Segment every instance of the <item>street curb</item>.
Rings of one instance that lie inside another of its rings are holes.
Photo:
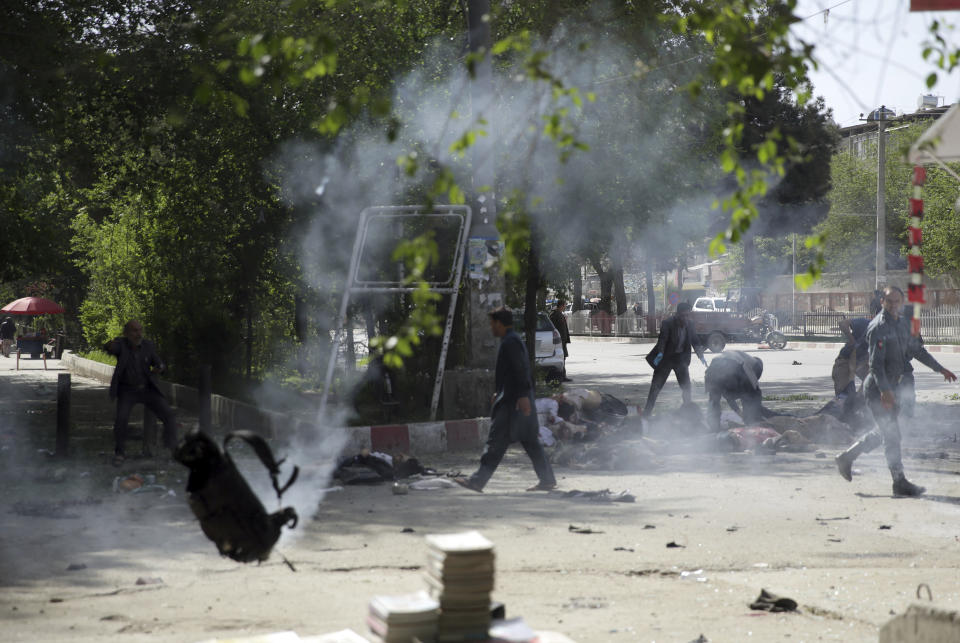
[[[342,431],[349,433],[343,452],[352,453],[365,449],[389,453],[428,454],[452,451],[475,451],[486,441],[490,422],[489,417],[448,421],[350,427],[335,427],[329,430]],[[229,398],[214,394],[211,400],[211,422],[224,431],[243,429],[255,431],[266,437],[289,442],[299,434],[318,434],[320,427],[311,422],[296,418],[288,414],[263,409]],[[113,366],[79,357],[67,350],[60,361],[69,372],[109,385],[114,370]],[[195,388],[160,380],[161,390],[173,406],[196,412],[198,404],[198,392]]]

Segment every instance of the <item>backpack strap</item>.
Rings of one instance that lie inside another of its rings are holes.
[[[229,442],[235,437],[244,440],[255,452],[264,466],[269,471],[273,487],[279,500],[284,492],[296,481],[300,468],[294,465],[292,474],[286,483],[281,487],[278,481],[279,467],[286,459],[275,460],[272,452],[268,444],[260,435],[248,430],[238,430],[227,434],[224,439],[223,446],[225,452]]]

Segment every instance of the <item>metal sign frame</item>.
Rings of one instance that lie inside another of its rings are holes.
[[[320,407],[320,417],[325,414],[338,351],[347,317],[351,295],[355,293],[411,293],[418,289],[398,281],[367,281],[358,279],[360,262],[371,222],[382,220],[397,220],[433,218],[460,217],[460,225],[457,237],[452,269],[446,280],[439,282],[427,282],[430,291],[451,296],[444,329],[437,373],[431,402],[430,415],[431,421],[435,420],[449,346],[453,322],[463,270],[468,234],[471,226],[472,209],[465,205],[434,205],[430,211],[423,205],[410,206],[372,206],[364,209],[360,215],[352,254],[340,308],[335,336],[332,342]]]

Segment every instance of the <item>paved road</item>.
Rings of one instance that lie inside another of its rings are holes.
[[[642,404],[646,398],[652,371],[644,358],[653,346],[653,342],[640,344],[611,341],[579,341],[575,338],[569,346],[570,356],[567,361],[567,373],[573,380],[568,386],[575,387],[600,388],[623,399],[630,405]],[[830,372],[838,349],[811,349],[789,346],[783,351],[759,349],[753,344],[731,344],[729,348],[748,352],[764,360],[764,371],[761,382],[765,396],[785,397],[805,394],[819,398],[822,406],[834,394]],[[914,362],[919,399],[941,401],[948,395],[960,392],[958,385],[945,383],[941,375],[934,373],[921,364]],[[704,403],[703,380],[705,369],[694,356],[690,367],[695,399]],[[671,378],[665,386],[657,405],[661,408],[679,405],[680,395],[675,379]],[[960,353],[935,353],[935,357],[947,368],[960,374]],[[715,355],[708,351],[706,355],[708,362]]]
[[[50,417],[25,415],[31,408],[50,409],[50,380],[32,372],[0,377],[4,424],[0,428],[0,481],[6,493],[0,513],[0,605],[5,641],[193,641],[293,629],[304,636],[348,627],[363,633],[367,602],[372,595],[423,589],[424,534],[478,528],[497,545],[497,580],[494,597],[537,629],[560,630],[580,642],[656,641],[687,643],[702,634],[711,642],[776,641],[876,641],[879,626],[914,602],[918,583],[930,585],[936,606],[960,610],[960,546],[960,454],[956,440],[958,402],[944,399],[956,387],[934,388],[931,377],[920,376],[928,422],[905,424],[906,469],[931,491],[924,499],[894,499],[880,452],[861,458],[853,484],[840,480],[830,459],[810,453],[792,455],[712,454],[662,457],[634,471],[558,470],[562,489],[631,490],[637,503],[600,504],[522,491],[534,477],[522,452],[512,450],[483,495],[458,488],[393,495],[387,486],[355,487],[323,493],[328,480],[311,477],[325,456],[299,451],[288,454],[305,469],[296,487],[302,523],[282,542],[281,550],[299,569],[293,574],[276,556],[263,566],[242,566],[218,557],[183,503],[184,470],[150,462],[130,463],[156,475],[178,495],[121,495],[106,491],[117,472],[95,457],[60,464],[28,447]],[[576,384],[599,385],[613,392],[644,388],[649,379],[642,344],[574,343],[570,369]],[[764,380],[766,393],[828,395],[831,351],[796,351],[770,354]],[[763,587],[799,601],[800,614],[771,614],[747,608]],[[15,501],[42,503],[91,497],[100,503],[67,505],[59,517],[34,517],[13,510]],[[440,469],[473,469],[477,454],[448,454],[426,462]],[[799,401],[811,410],[824,400]],[[958,371],[956,355],[943,360]],[[569,527],[589,528],[593,533],[575,533]]]

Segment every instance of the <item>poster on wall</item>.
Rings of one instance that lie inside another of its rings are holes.
[[[468,239],[467,260],[468,278],[476,280],[489,280],[495,265],[502,255],[504,250],[504,243],[498,239],[493,239],[478,237]]]

